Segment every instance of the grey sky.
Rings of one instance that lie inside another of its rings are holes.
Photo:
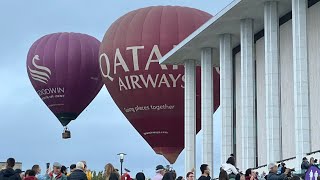
[[[153,5],[176,5],[192,7],[205,11],[214,15],[232,1],[230,0],[106,0],[0,0],[0,79],[1,83],[0,90],[0,135],[1,139],[0,154],[0,161],[5,161],[7,157],[14,157],[19,161],[23,162],[23,169],[30,168],[32,164],[38,163],[44,168],[44,163],[58,161],[68,166],[80,160],[86,160],[90,169],[103,170],[105,164],[110,162],[119,167],[117,153],[123,151],[127,154],[124,166],[133,171],[132,175],[141,170],[149,177],[154,175],[154,169],[157,164],[168,164],[163,157],[156,154],[136,131],[121,113],[104,87],[87,109],[69,126],[72,132],[72,139],[66,141],[61,139],[62,128],[59,122],[40,99],[34,90],[28,78],[25,65],[27,52],[34,41],[44,35],[55,32],[77,32],[89,34],[101,40],[108,27],[118,18],[132,10]],[[178,171],[178,175],[183,175],[184,154],[182,152],[173,168]],[[201,147],[198,140],[197,155],[198,161],[197,165],[201,164]],[[220,124],[220,116],[218,111],[216,121]],[[201,141],[201,135],[196,138]],[[220,160],[215,158],[218,165]]]

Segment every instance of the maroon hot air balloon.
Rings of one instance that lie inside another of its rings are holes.
[[[30,81],[39,96],[60,121],[63,126],[66,126],[71,120],[75,120],[78,116],[89,104],[95,97],[100,90],[103,84],[100,73],[98,61],[98,55],[100,43],[97,39],[86,34],[74,33],[54,33],[42,37],[33,44],[28,53],[27,62],[27,69]],[[65,132],[70,133],[66,127]]]
[[[159,65],[158,59],[211,18],[211,14],[192,8],[172,6],[158,6],[139,9],[131,12],[121,17],[113,23],[106,33],[100,47],[99,57],[100,67],[104,83],[116,104],[134,127],[149,144],[157,154],[162,154],[172,165],[184,147],[184,66],[175,66]],[[214,70],[214,92],[215,108],[219,107],[219,75]],[[197,83],[197,132],[201,129],[200,111],[200,83]],[[200,70],[198,67],[197,72],[197,82],[200,82]]]

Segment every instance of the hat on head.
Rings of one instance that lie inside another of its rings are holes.
[[[163,165],[160,165],[156,166],[156,171],[164,170],[165,169]]]
[[[60,164],[61,163],[55,162],[53,163],[53,167],[61,168],[63,166]]]

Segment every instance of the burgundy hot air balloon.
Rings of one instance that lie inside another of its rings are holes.
[[[126,14],[113,23],[106,33],[100,47],[99,58],[101,73],[105,84],[114,101],[126,117],[143,138],[146,140],[156,153],[162,155],[172,164],[174,163],[184,147],[184,66],[175,66],[159,65],[158,59],[211,18],[211,15],[202,11],[192,8],[172,6],[157,6],[139,9]],[[214,92],[215,108],[219,107],[219,76],[214,70]],[[200,82],[197,86],[197,132],[201,129],[200,111]],[[200,68],[197,72],[198,83],[200,80]]]
[[[30,81],[37,93],[43,101],[59,120],[64,127],[72,120],[75,120],[79,115],[89,104],[95,97],[102,87],[103,83],[101,78],[98,61],[98,57],[100,42],[95,38],[85,34],[75,33],[54,33],[42,37],[33,44],[28,53],[27,62],[27,69]],[[62,136],[69,139],[68,135],[71,132],[65,127],[65,132]]]

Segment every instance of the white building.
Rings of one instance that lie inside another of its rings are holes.
[[[179,64],[185,66],[185,124],[186,171],[195,167],[194,143],[195,135],[188,133],[195,127],[189,127],[187,122],[195,121],[195,65],[201,65],[202,71],[202,122],[212,121],[212,73],[213,67],[220,67],[220,83],[222,119],[222,161],[226,161],[229,154],[235,153],[238,167],[242,170],[289,158],[296,157],[295,169],[300,169],[301,160],[309,152],[320,150],[320,46],[320,0],[235,0],[228,6],[183,41],[160,60],[161,64]],[[203,127],[204,137],[204,144],[213,143],[212,130],[207,127]],[[212,166],[212,150],[204,148],[203,155],[203,162]],[[213,125],[213,129],[220,128]]]

